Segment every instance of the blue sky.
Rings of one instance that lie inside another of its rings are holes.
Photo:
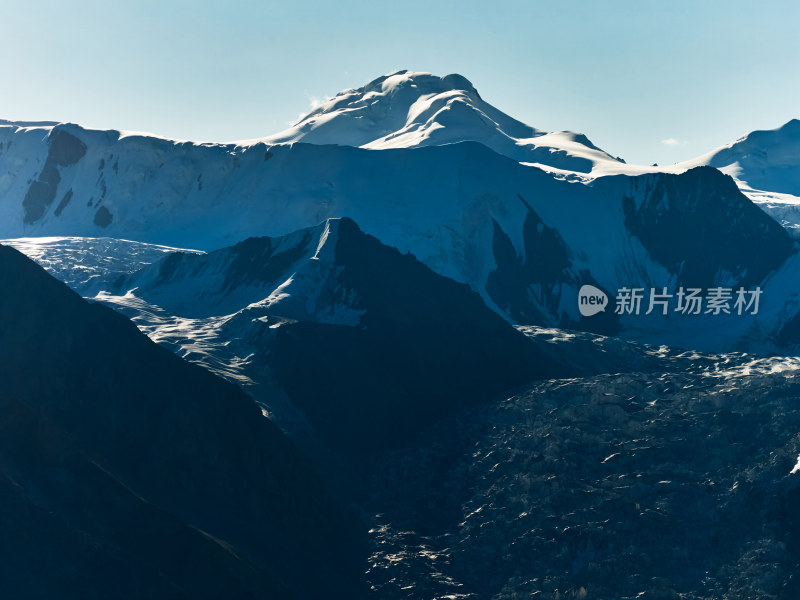
[[[800,115],[800,3],[725,1],[519,1],[515,0],[405,1],[269,2],[144,1],[127,3],[5,0],[0,19],[0,118],[72,121],[93,127],[141,130],[184,139],[223,141],[256,137],[279,131],[309,108],[312,101],[403,68],[443,74],[458,72],[470,79],[485,100],[526,123],[542,129],[582,131],[600,147],[631,162],[666,164],[705,153],[754,129],[772,128]]]

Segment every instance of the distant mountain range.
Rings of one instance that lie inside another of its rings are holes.
[[[312,228],[331,218],[348,217],[383,243],[413,255],[437,273],[469,285],[488,306],[511,322],[621,334],[642,341],[711,350],[739,349],[764,353],[787,350],[800,340],[786,325],[800,310],[793,273],[794,240],[792,182],[800,140],[794,121],[773,132],[756,132],[726,148],[668,168],[630,166],[597,148],[583,136],[566,132],[552,135],[521,123],[483,101],[474,86],[462,76],[401,72],[376,79],[362,88],[340,92],[283,133],[238,144],[196,144],[122,132],[86,130],[76,125],[0,124],[0,234],[7,238],[35,236],[102,236],[205,251],[233,245],[251,237],[281,237]],[[763,288],[759,318],[684,318],[603,313],[586,319],[578,311],[577,292],[585,283],[604,289],[613,304],[619,288],[668,289],[674,294],[681,287]],[[239,297],[219,293],[217,299],[234,311],[242,307]]]
[[[6,549],[0,548],[0,593],[22,598],[460,598],[569,597],[670,598],[793,597],[800,574],[793,461],[800,452],[795,404],[800,338],[800,217],[800,131],[795,120],[776,130],[755,132],[706,156],[667,167],[631,165],[596,147],[582,133],[542,131],[521,123],[485,102],[467,78],[401,71],[336,95],[283,132],[234,144],[202,144],[69,124],[0,121],[0,237],[0,281],[0,509]],[[579,296],[588,288],[598,311],[582,312]],[[695,315],[680,306],[698,292],[704,303]],[[622,310],[637,289],[642,305]],[[741,574],[775,572],[774,580]]]

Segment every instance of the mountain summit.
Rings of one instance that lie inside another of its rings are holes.
[[[618,161],[595,146],[583,135],[570,132],[548,133],[520,122],[485,102],[470,81],[461,75],[451,74],[440,77],[431,74],[404,70],[380,77],[360,88],[345,90],[321,104],[287,130],[260,140],[268,144],[303,143],[344,145],[375,149],[410,148],[441,145],[469,141],[479,142],[499,153],[520,162],[539,163],[546,166],[588,173],[597,162]]]
[[[800,171],[797,167],[800,163],[800,120],[794,119],[775,129],[754,131],[725,146],[702,157],[698,161],[726,172],[751,189],[800,196]]]

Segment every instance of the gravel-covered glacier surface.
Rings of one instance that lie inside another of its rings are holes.
[[[798,598],[800,473],[793,473],[800,449],[800,378],[796,359],[766,359],[702,373],[615,374],[540,383],[509,398],[466,413],[425,433],[422,443],[391,456],[376,471],[371,505],[375,519],[367,577],[375,598],[433,599],[592,598],[618,599],[691,598]]]

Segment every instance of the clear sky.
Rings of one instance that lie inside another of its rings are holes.
[[[88,1],[3,0],[0,10],[0,119],[74,121],[91,127],[141,130],[184,139],[224,142],[276,133],[309,109],[312,101],[350,87],[358,87],[380,75],[405,68],[442,75],[456,71],[470,79],[485,100],[520,120],[541,129],[582,131],[599,147],[630,162],[666,164],[700,155],[755,129],[774,128],[800,115],[800,2],[754,1],[472,0],[204,1]]]

